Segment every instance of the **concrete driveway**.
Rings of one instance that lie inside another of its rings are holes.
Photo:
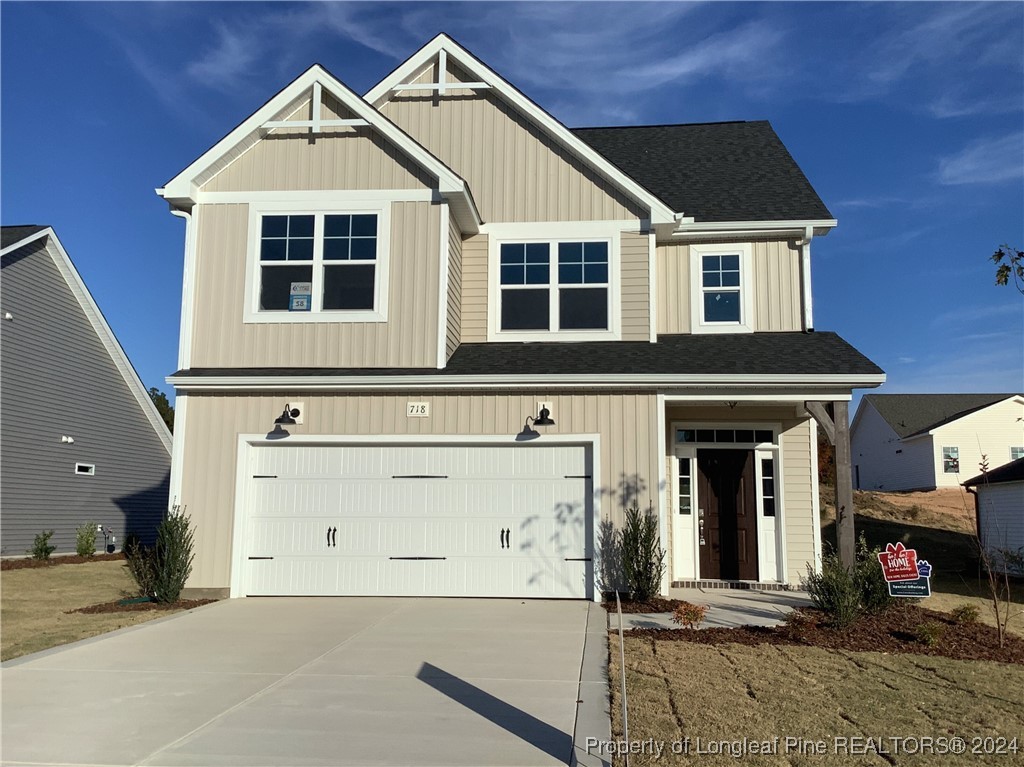
[[[4,664],[2,675],[2,758],[5,765],[330,765],[554,765],[573,761],[573,742],[583,743],[588,735],[607,739],[606,623],[603,609],[585,602],[551,601],[353,598],[267,598],[226,601],[160,621]]]

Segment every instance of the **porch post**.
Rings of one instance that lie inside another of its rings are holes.
[[[823,429],[834,448],[834,462],[836,477],[836,488],[837,537],[840,560],[845,567],[851,568],[855,563],[856,539],[854,525],[854,510],[852,492],[852,467],[848,411],[848,403],[844,401],[833,401],[827,410],[822,402],[809,401],[804,403],[807,410]]]

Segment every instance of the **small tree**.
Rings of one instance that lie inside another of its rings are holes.
[[[1024,251],[1013,248],[1005,243],[994,252],[990,258],[997,265],[996,276],[996,284],[1003,286],[1010,284],[1011,278],[1014,286],[1020,293],[1024,295]]]
[[[76,552],[79,556],[86,557],[92,557],[95,553],[97,527],[94,522],[87,522],[76,529]]]
[[[124,547],[129,571],[136,583],[140,596],[149,597],[157,602],[172,603],[177,601],[191,572],[193,559],[193,534],[189,519],[180,507],[175,506],[158,528],[156,545],[150,549],[135,541]]]
[[[26,551],[35,559],[40,560],[48,560],[51,554],[55,551],[56,547],[49,543],[50,539],[54,534],[55,530],[43,531],[37,534],[34,539],[32,548]]]
[[[173,432],[175,412],[166,395],[154,386],[149,389],[149,394],[169,431]]]
[[[626,510],[625,524],[621,534],[620,554],[622,558],[622,572],[633,598],[641,601],[649,598],[660,591],[661,581],[665,571],[665,552],[660,546],[657,520],[652,508],[642,512],[639,507],[635,505]]]

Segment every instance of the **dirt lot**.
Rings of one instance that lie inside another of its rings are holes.
[[[708,645],[627,636],[625,643],[631,741],[665,745],[661,756],[633,754],[631,765],[794,765],[812,767],[839,765],[1020,765],[1021,754],[984,752],[1010,748],[998,738],[1015,739],[1024,750],[1024,712],[1018,692],[1024,688],[1024,666],[981,661],[958,661],[945,658],[821,649],[816,647],[730,644]],[[967,754],[903,753],[898,749],[919,747],[923,737],[964,739]],[[745,740],[772,742],[780,737],[774,753],[737,755]],[[613,731],[621,738],[621,701],[613,683]],[[617,636],[611,636],[611,679],[619,680]],[[673,743],[679,751],[688,736],[688,754],[671,754]],[[820,742],[824,753],[806,753]],[[795,739],[787,752],[787,738]]]

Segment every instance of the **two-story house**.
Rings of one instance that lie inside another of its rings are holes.
[[[179,371],[168,379],[178,391],[172,492],[195,522],[197,552],[190,593],[245,595],[447,595],[598,598],[614,571],[610,542],[628,507],[650,508],[657,516],[668,567],[663,587],[696,580],[793,584],[820,556],[816,470],[816,427],[807,403],[847,403],[853,388],[880,385],[883,372],[834,333],[813,331],[810,244],[837,224],[766,121],[570,130],[451,38],[439,34],[361,98],[319,65],[311,67],[158,191],[187,223]]]

